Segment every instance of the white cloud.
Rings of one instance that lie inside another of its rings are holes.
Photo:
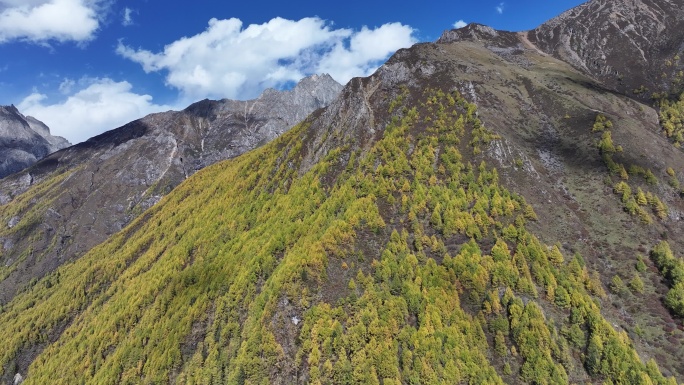
[[[166,84],[179,89],[185,98],[191,100],[204,97],[244,99],[257,96],[266,87],[278,87],[289,82],[295,82],[309,74],[326,72],[342,83],[346,83],[351,77],[369,75],[394,51],[411,45],[416,42],[413,28],[397,23],[386,24],[374,29],[364,28],[358,32],[348,29],[335,29],[321,18],[305,18],[298,21],[275,18],[263,24],[252,24],[245,28],[239,19],[232,18],[227,20],[211,19],[205,32],[189,37],[184,37],[167,45],[162,52],[156,53],[143,49],[135,49],[120,43],[117,50],[120,55],[140,64],[146,72],[166,71]]]
[[[349,40],[348,46],[342,41],[337,42],[331,51],[322,54],[314,72],[323,73],[328,73],[340,82],[345,83],[353,77],[369,75],[377,69],[387,57],[398,49],[409,46],[414,43],[412,36],[413,30],[399,23],[391,23],[372,30],[365,27],[360,31],[352,35]]]
[[[462,28],[466,26],[467,26],[467,22],[466,22],[463,20],[457,20],[453,25],[453,27],[457,29]]]
[[[60,84],[58,89],[62,94],[67,95],[71,93],[73,88],[74,87],[76,83],[75,81],[71,79],[65,78]]]
[[[505,3],[503,2],[502,2],[498,5],[496,6],[496,10],[498,14],[502,14],[504,11],[505,7]]]
[[[132,85],[126,81],[118,82],[108,78],[100,79],[84,79],[79,82],[84,87],[63,101],[56,103],[46,103],[47,95],[35,92],[25,98],[18,106],[19,110],[24,114],[33,116],[47,124],[52,134],[62,136],[75,144],[106,131],[120,126],[150,113],[168,110],[173,107],[153,104],[151,96],[137,94],[131,91]]]
[[[123,14],[122,25],[125,26],[129,26],[133,24],[133,20],[132,15],[134,11],[131,9],[127,7],[125,7]]]
[[[83,42],[91,40],[100,26],[100,18],[98,14],[105,6],[107,0],[0,0],[0,43],[17,40],[29,41],[42,43],[53,40],[60,42],[70,41]]]

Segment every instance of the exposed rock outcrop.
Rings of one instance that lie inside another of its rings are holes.
[[[14,105],[0,107],[0,178],[22,170],[32,165],[49,154],[67,147],[71,144],[62,137],[51,135],[48,127],[40,121],[32,117],[22,115]]]
[[[569,63],[578,69],[598,79],[605,85],[615,90],[629,94],[642,93],[644,97],[650,97],[652,92],[670,91],[671,75],[684,67],[684,61],[675,57],[684,51],[684,2],[677,0],[594,0],[567,11],[528,33],[529,40],[546,52]]]

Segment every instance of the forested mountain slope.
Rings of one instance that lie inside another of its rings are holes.
[[[676,384],[684,379],[682,318],[684,314],[683,212],[684,154],[668,134],[667,122],[676,126],[677,103],[670,101],[673,114],[663,115],[652,104],[538,48],[525,33],[509,33],[474,24],[445,34],[436,44],[421,44],[398,52],[371,77],[352,80],[334,102],[267,145],[197,172],[109,240],[31,284],[2,307],[0,318],[2,379],[11,382],[18,372],[27,383],[341,384],[538,383]],[[12,203],[0,211],[3,221],[12,219]],[[26,194],[40,194],[41,186],[32,186]]]
[[[540,220],[530,225],[547,243],[560,242],[565,251],[582,253],[592,271],[597,271],[606,288],[616,276],[626,284],[635,278],[635,264],[642,259],[653,269],[639,277],[647,283],[644,294],[631,295],[628,291],[608,292],[610,306],[604,308],[615,324],[632,331],[634,339],[648,356],[671,362],[673,372],[683,373],[680,357],[684,352],[680,319],[673,318],[662,302],[669,288],[648,258],[649,250],[662,239],[667,239],[675,250],[681,250],[683,237],[682,219],[684,215],[680,181],[684,180],[682,152],[668,138],[660,123],[658,111],[649,104],[637,102],[632,94],[621,94],[530,45],[524,35],[495,31],[474,24],[465,29],[444,34],[442,46],[423,46],[426,55],[459,55],[457,66],[462,72],[455,75],[462,91],[478,102],[481,119],[502,139],[494,142],[487,153],[498,164],[499,174],[504,184],[525,197],[538,214]],[[650,198],[639,210],[634,206],[637,196]]]
[[[31,168],[0,181],[0,211],[4,218],[0,232],[0,305],[4,304],[33,280],[39,279],[65,262],[77,258],[121,229],[193,173],[206,166],[241,154],[273,139],[317,109],[326,106],[338,95],[342,87],[328,75],[315,75],[304,79],[290,91],[266,90],[258,99],[247,101],[201,101],[180,112],[172,111],[150,115],[49,156]]]

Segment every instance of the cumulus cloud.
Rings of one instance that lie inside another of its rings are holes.
[[[35,92],[25,98],[18,106],[19,110],[26,115],[31,115],[47,124],[53,135],[63,136],[73,143],[78,143],[103,132],[120,126],[150,113],[169,110],[170,106],[153,104],[151,95],[142,95],[132,92],[132,85],[125,81],[117,82],[108,78],[99,78],[95,79],[84,79],[79,82],[82,88],[59,103],[48,103],[46,95]],[[66,84],[74,85],[71,81],[65,80]]]
[[[122,23],[123,26],[129,26],[133,24],[133,20],[132,15],[134,11],[131,9],[127,7],[125,7],[123,12]]]
[[[360,31],[352,34],[347,45],[346,41],[338,41],[331,50],[317,57],[318,64],[314,64],[315,72],[320,73],[328,73],[341,83],[345,83],[353,77],[369,75],[377,69],[387,57],[398,49],[409,46],[414,43],[411,29],[399,23],[391,23],[372,30],[365,27]]]
[[[369,75],[394,51],[411,45],[416,42],[413,28],[399,23],[389,23],[373,29],[364,27],[359,31],[348,29],[336,29],[320,18],[305,18],[297,21],[275,18],[263,24],[252,24],[243,29],[243,24],[238,18],[224,20],[212,19],[204,32],[190,37],[184,37],[165,46],[164,51],[156,53],[145,49],[134,49],[120,42],[117,48],[117,54],[141,64],[145,72],[165,71],[167,85],[179,90],[189,100],[206,97],[219,98],[225,97],[241,99],[255,97],[265,88],[278,87],[296,81],[309,74],[327,72],[340,83],[346,83],[351,77]]]
[[[502,2],[498,5],[496,6],[496,10],[498,14],[502,14],[504,12],[505,4],[506,3]]]
[[[18,40],[44,43],[50,41],[66,42],[67,41],[84,42],[92,39],[99,27],[100,21],[98,13],[105,6],[106,0],[0,0],[0,43]]]
[[[453,27],[457,29],[462,28],[466,26],[467,26],[467,22],[466,22],[463,20],[457,20],[453,25]]]

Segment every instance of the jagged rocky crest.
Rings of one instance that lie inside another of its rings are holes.
[[[6,176],[22,170],[32,165],[49,154],[72,145],[67,140],[61,137],[51,135],[48,127],[42,122],[32,117],[22,115],[14,105],[9,106],[0,106],[0,179]]]

